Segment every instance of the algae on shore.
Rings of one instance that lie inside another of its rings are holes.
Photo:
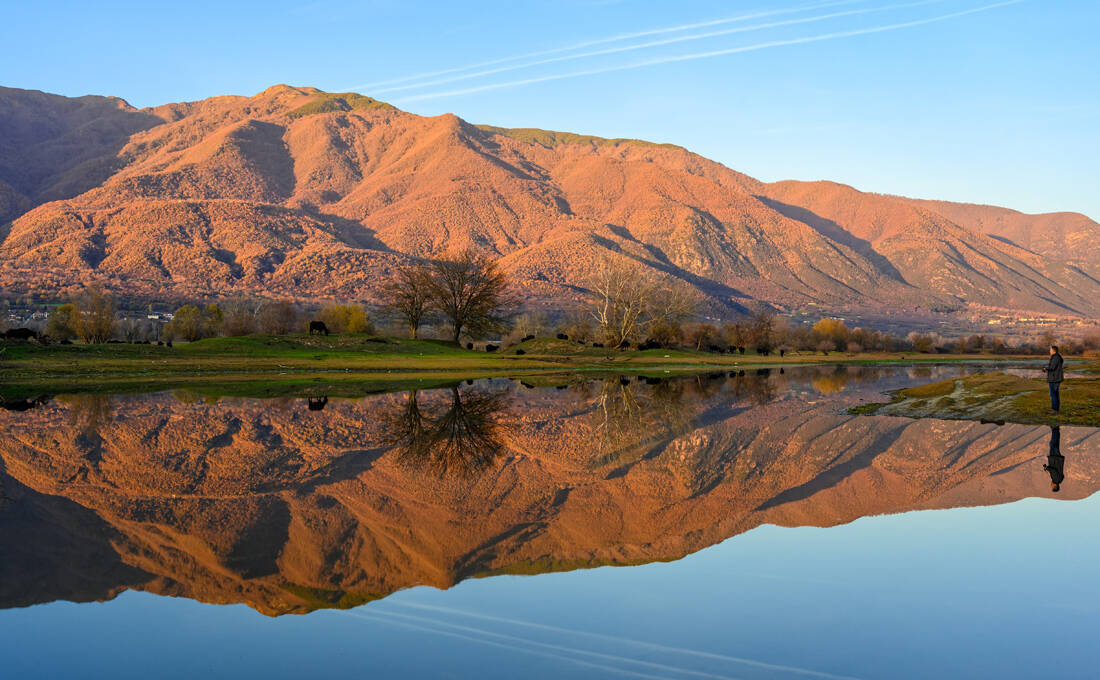
[[[853,414],[902,416],[916,418],[936,418],[952,420],[973,420],[1002,423],[1100,426],[1100,378],[1084,377],[1067,379],[1062,385],[1060,413],[1050,412],[1047,382],[1041,378],[1027,378],[1000,372],[973,375],[894,391],[891,402],[864,404],[848,410]]]

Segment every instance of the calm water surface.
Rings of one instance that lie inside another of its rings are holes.
[[[1100,676],[1100,589],[1096,577],[1100,546],[1100,435],[1097,430],[846,416],[846,409],[888,390],[981,370],[979,366],[933,367],[812,367],[661,379],[636,377],[485,380],[432,389],[340,400],[321,386],[298,399],[248,400],[182,393],[116,397],[56,396],[0,412],[0,665],[4,677],[787,678],[1094,678]],[[1065,476],[1055,493],[1049,462]]]

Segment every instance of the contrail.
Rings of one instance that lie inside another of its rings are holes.
[[[529,68],[536,66],[655,47],[682,42],[698,40],[740,33],[821,21],[842,17],[914,7],[945,2],[947,0],[919,0],[914,2],[853,10],[849,10],[810,17],[772,22],[676,37],[636,44],[566,55],[506,66],[429,81],[408,84],[373,90],[371,94],[382,94],[396,91],[422,88],[504,72]]]
[[[481,614],[459,609],[406,602],[394,601],[390,603],[402,606],[454,614],[501,623],[516,625],[631,644],[655,650],[741,664],[763,669],[788,672],[833,680],[859,680],[852,677],[790,666],[774,664],[765,662],[684,648],[669,646],[610,635],[560,627],[514,619]]]
[[[352,90],[373,90],[374,88],[417,80],[525,59],[561,53],[592,46],[617,42],[655,35],[689,30],[771,16],[801,12],[851,4],[861,4],[871,0],[838,0],[832,2],[828,2],[783,9],[757,12],[707,21],[624,34],[577,43],[567,46],[506,57],[467,65],[353,86],[343,89]]]
[[[374,616],[390,616],[409,620],[420,625],[440,626],[467,633],[516,642],[554,651],[591,657],[608,662],[614,662],[632,664],[650,669],[656,672],[661,671],[720,680],[737,680],[729,676],[700,671],[627,657],[543,642],[521,637],[453,623],[430,618],[384,611],[374,611]],[[353,615],[361,615],[358,611]]]
[[[394,100],[398,102],[409,102],[475,93],[485,91],[537,83],[639,68],[655,65],[741,53],[776,47],[795,45],[883,32],[933,23],[1023,2],[1026,0],[1005,0],[1007,1],[924,19],[854,30],[786,40],[767,42],[748,46],[652,59],[629,64],[525,79],[461,89],[415,95]]]
[[[375,613],[361,612],[343,612],[349,616],[386,623],[415,630],[464,640],[504,649],[515,652],[520,652],[563,661],[583,666],[625,675],[653,680],[671,680],[668,676],[654,675],[637,671],[586,661],[575,657],[497,642],[476,636],[463,634],[408,622],[396,620]]]

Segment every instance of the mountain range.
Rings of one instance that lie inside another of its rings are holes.
[[[499,261],[531,304],[562,306],[582,296],[586,279],[605,258],[628,258],[656,276],[679,279],[696,288],[713,306],[735,311],[760,301],[785,311],[814,305],[824,310],[863,309],[899,314],[984,309],[1083,317],[1100,316],[1100,224],[1075,212],[1029,215],[1002,208],[872,194],[833,182],[762,182],[675,145],[471,124],[454,115],[421,117],[363,95],[277,85],[251,97],[231,96],[138,109],[115,97],[68,97],[0,87],[0,288],[9,293],[55,293],[65,286],[96,280],[127,296],[163,299],[248,295],[377,302],[378,282],[404,263],[472,248]]]
[[[459,425],[448,448],[496,452],[474,470],[452,455],[450,468],[413,456],[394,437],[393,424],[409,414],[413,395],[376,395],[356,400],[332,400],[323,411],[310,410],[304,400],[201,399],[191,395],[58,397],[30,411],[0,411],[0,553],[0,610],[56,600],[95,601],[138,590],[214,603],[244,603],[269,615],[351,606],[417,585],[447,588],[466,579],[497,574],[524,574],[675,560],[762,525],[831,527],[866,516],[912,510],[995,505],[1035,496],[1081,499],[1100,489],[1100,455],[1095,430],[1062,427],[1061,450],[1067,458],[1064,488],[1054,495],[1042,465],[1048,450],[1049,428],[846,415],[841,408],[880,393],[884,373],[877,369],[818,367],[768,376],[699,376],[652,386],[614,378],[573,384],[566,390],[505,387],[498,413],[457,412],[456,405],[502,389],[499,382],[420,392],[414,399],[422,416]],[[807,400],[805,393],[833,396]]]

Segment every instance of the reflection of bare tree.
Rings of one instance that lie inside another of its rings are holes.
[[[652,442],[684,430],[691,422],[692,413],[686,406],[685,396],[690,389],[704,395],[708,387],[707,381],[698,382],[687,380],[652,380],[621,378],[605,378],[596,383],[596,390],[581,392],[582,398],[591,403],[591,427],[599,454],[598,465],[648,442]]]
[[[441,475],[451,471],[465,477],[471,475],[489,466],[503,450],[502,435],[507,426],[503,423],[502,416],[507,409],[502,393],[462,392],[457,385],[451,388],[449,405],[422,405],[415,390],[410,392],[404,402],[383,419],[388,431],[387,441],[397,449],[400,462],[416,466],[432,468]]]
[[[80,394],[60,397],[58,401],[63,401],[69,405],[69,418],[70,424],[76,426],[86,435],[97,433],[100,425],[110,420],[111,411],[111,401],[109,395],[97,394]]]
[[[73,395],[57,399],[67,402],[70,408],[69,419],[71,424],[79,430],[76,440],[77,444],[87,450],[83,457],[95,463],[103,459],[103,440],[99,433],[99,427],[110,419],[111,411],[111,400],[108,395],[96,394]]]

